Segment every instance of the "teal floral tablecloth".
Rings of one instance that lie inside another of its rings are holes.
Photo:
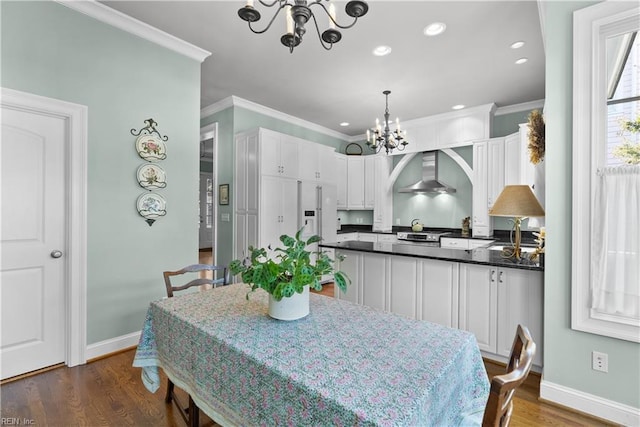
[[[267,316],[268,295],[260,289],[245,299],[248,288],[244,283],[166,299],[151,303],[133,365],[143,368],[142,377],[147,388],[154,393],[159,386],[158,367],[162,367],[175,384],[186,389],[204,412],[223,425],[264,426],[282,425],[295,426],[456,426],[465,414],[483,410],[488,396],[489,382],[475,338],[471,333],[423,321],[414,320],[315,294],[310,295],[311,313],[305,319],[290,322],[274,320]]]

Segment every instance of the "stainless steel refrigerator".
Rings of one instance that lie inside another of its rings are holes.
[[[302,238],[307,239],[313,235],[317,235],[321,236],[323,242],[335,242],[337,238],[336,226],[337,222],[337,186],[333,184],[320,183],[307,181],[298,181],[298,230],[304,226],[302,234]],[[314,252],[318,252],[318,245],[314,243],[310,249]],[[333,251],[328,249],[322,249],[326,252],[333,258]],[[332,281],[333,277],[323,277],[323,282]]]

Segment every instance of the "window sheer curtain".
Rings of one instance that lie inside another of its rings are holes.
[[[592,271],[592,295],[591,308],[593,317],[615,317],[617,322],[638,325],[640,321],[640,165],[608,167],[598,170],[595,179],[594,219],[593,223],[591,259]]]

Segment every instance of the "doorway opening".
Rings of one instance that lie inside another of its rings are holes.
[[[217,187],[216,181],[217,171],[217,122],[202,128],[200,133],[199,168],[199,262],[205,264],[216,264],[217,219],[217,209],[216,205]]]

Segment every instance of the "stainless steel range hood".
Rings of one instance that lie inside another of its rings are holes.
[[[429,151],[423,153],[422,166],[422,179],[414,184],[406,187],[400,188],[397,192],[404,193],[455,193],[456,189],[438,180],[438,168],[437,151]]]

